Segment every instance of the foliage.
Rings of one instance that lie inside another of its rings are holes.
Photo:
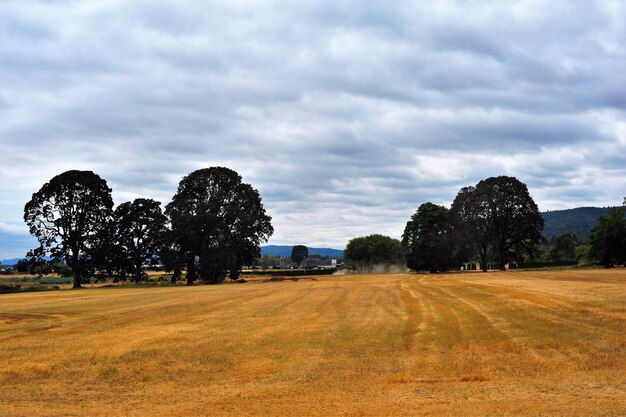
[[[291,256],[291,260],[299,267],[301,265],[302,261],[308,257],[308,249],[306,246],[302,245],[297,245],[292,248]]]
[[[402,243],[407,249],[407,266],[414,270],[428,270],[432,272],[446,271],[453,263],[452,234],[451,216],[447,208],[428,202],[421,205],[411,218],[405,228]]]
[[[261,268],[264,270],[268,269],[272,261],[272,257],[270,255],[266,253],[261,258]]]
[[[576,259],[576,249],[577,241],[576,236],[572,233],[565,233],[567,234],[558,235],[553,238],[550,247],[548,257],[549,259],[554,261],[565,260],[571,260]]]
[[[167,218],[161,211],[160,203],[151,199],[138,198],[132,202],[123,203],[117,207],[114,214],[116,225],[116,235],[117,245],[123,256],[120,257],[120,268],[129,268],[135,282],[139,282],[143,276],[143,264],[154,263],[160,243],[162,242],[166,227]]]
[[[242,266],[254,262],[260,254],[259,244],[268,240],[272,233],[271,218],[266,213],[257,190],[248,184],[242,183],[240,175],[231,169],[220,167],[213,167],[195,171],[183,178],[173,199],[166,207],[166,214],[170,217],[175,240],[184,254],[187,266],[187,282],[190,286],[195,278],[197,256],[200,276],[205,280],[214,283],[223,281],[229,269],[232,280],[237,278]]]
[[[451,220],[453,225],[455,244],[459,253],[464,255],[469,260],[475,255],[479,256],[483,270],[486,270],[491,246],[491,232],[488,218],[485,212],[485,206],[475,186],[461,188],[452,204],[450,212]]]
[[[252,276],[256,275],[267,276],[298,276],[321,275],[331,275],[336,271],[333,269],[322,269],[304,270],[300,269],[280,270],[274,270],[270,269],[268,270],[243,271],[239,274],[242,276]]]
[[[20,273],[27,273],[29,270],[29,263],[27,259],[20,259],[15,266],[16,271]]]
[[[72,268],[74,275],[73,288],[80,287],[81,279],[93,266],[92,257],[98,250],[95,237],[102,228],[106,226],[111,217],[113,204],[111,190],[105,181],[91,171],[81,171],[71,170],[54,177],[39,190],[26,205],[24,211],[24,219],[33,235],[38,239],[40,246],[29,253],[32,258],[40,258],[48,252],[55,261],[63,261]]]
[[[525,262],[524,264],[517,266],[515,264],[511,264],[513,269],[535,269],[540,268],[561,267],[572,266],[577,265],[577,261],[569,259],[571,260],[557,260],[545,261]]]
[[[479,182],[475,187],[467,187],[460,191],[452,206],[452,216],[465,248],[479,255],[484,269],[490,256],[494,256],[502,270],[509,260],[523,261],[525,255],[533,256],[536,247],[542,239],[543,220],[534,201],[528,192],[526,185],[513,177],[501,176],[488,178]]]
[[[608,213],[599,217],[597,223],[592,230],[590,239],[591,249],[591,255],[601,263],[608,267],[618,264],[623,264],[626,260],[626,222],[624,218],[624,214],[621,208],[612,208]]]
[[[367,236],[354,238],[349,241],[345,250],[344,255],[347,267],[351,269],[364,270],[370,270],[377,265],[405,265],[405,250],[401,242],[396,239],[378,234],[374,234]]]

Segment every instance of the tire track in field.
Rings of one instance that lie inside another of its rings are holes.
[[[470,300],[468,296],[459,294],[448,288],[442,287],[437,287],[438,290],[446,294],[457,302],[467,306],[468,310],[472,311],[482,321],[488,325],[488,329],[484,330],[490,331],[502,338],[506,340],[516,341],[519,339],[514,334],[512,330],[511,325],[506,319],[494,315],[488,312],[488,308],[485,304],[475,301]]]
[[[415,344],[415,340],[418,332],[422,332],[427,328],[426,315],[425,313],[427,308],[424,303],[423,296],[419,296],[411,289],[409,287],[407,283],[397,283],[396,286],[406,311],[405,327],[404,327],[402,336],[404,348],[407,351],[411,351]],[[432,313],[429,307],[429,317]]]
[[[572,316],[572,312],[578,310],[579,304],[570,301],[556,294],[550,297],[540,292],[534,292],[530,290],[485,283],[480,283],[469,281],[463,281],[468,287],[473,288],[477,291],[497,297],[502,302],[512,303],[519,306],[520,312],[532,319],[529,323],[533,323],[538,328],[541,322],[545,327],[557,323],[566,329],[573,331],[582,332],[589,335],[595,334],[599,328],[598,323],[590,323],[589,320],[579,316]],[[516,326],[516,328],[522,329],[528,326]]]

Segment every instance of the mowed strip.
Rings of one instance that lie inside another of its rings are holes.
[[[0,415],[30,415],[263,415],[566,414],[626,415],[626,272],[618,270],[444,274],[346,275],[311,281],[166,288],[109,288],[0,296]]]

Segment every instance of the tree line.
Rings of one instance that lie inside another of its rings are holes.
[[[182,278],[182,268],[186,269],[187,284],[192,284],[198,277],[209,283],[222,282],[228,274],[236,281],[243,265],[255,261],[259,256],[261,243],[266,242],[273,233],[271,218],[265,211],[258,191],[249,184],[242,182],[241,176],[233,170],[222,167],[213,167],[194,171],[181,179],[176,193],[163,210],[159,201],[141,198],[121,204],[114,209],[110,189],[104,179],[90,171],[71,170],[56,176],[34,193],[24,210],[24,219],[30,231],[38,240],[39,246],[27,253],[32,262],[40,262],[48,253],[54,262],[63,262],[71,268],[73,275],[73,288],[79,288],[83,279],[99,272],[139,281],[142,277],[144,264],[161,262],[167,271],[173,271],[172,281]]]
[[[557,261],[583,259],[590,263],[598,262],[608,267],[626,262],[626,224],[624,220],[624,208],[614,208],[607,214],[599,217],[588,244],[576,241],[575,235],[556,236],[549,244],[542,236],[544,221],[525,184],[513,177],[499,176],[485,179],[473,186],[461,188],[450,208],[429,202],[420,205],[407,223],[401,240],[377,234],[353,239],[348,243],[345,254],[346,266],[358,270],[370,270],[376,265],[401,265],[417,271],[439,272],[458,268],[462,266],[479,264],[484,272],[493,264],[502,270],[511,262],[518,265],[546,258]]]
[[[73,288],[79,288],[84,279],[98,273],[139,282],[143,277],[145,265],[161,264],[165,270],[172,273],[172,283],[182,278],[183,269],[188,286],[199,278],[208,283],[220,283],[227,277],[237,281],[243,265],[253,265],[260,257],[260,244],[267,241],[273,233],[271,218],[265,211],[259,193],[236,172],[225,167],[213,167],[194,171],[181,179],[173,198],[162,210],[160,202],[151,199],[139,198],[114,207],[110,189],[104,179],[90,171],[68,171],[56,176],[34,193],[24,210],[24,219],[40,246],[28,252],[30,270],[44,270],[47,265],[66,272],[69,266],[73,275]],[[397,265],[415,270],[444,271],[477,262],[485,272],[491,263],[503,270],[508,262],[521,264],[541,257],[546,243],[542,237],[543,219],[525,184],[513,177],[501,176],[488,178],[459,191],[450,208],[428,202],[421,204],[407,223],[401,240],[378,234],[351,239],[345,250],[346,268],[359,270],[372,269],[378,265]],[[557,236],[550,245],[549,256],[557,259],[584,256],[609,266],[626,262],[626,226],[623,209],[615,208],[599,219],[592,232],[589,244],[584,248],[571,236]],[[308,257],[308,249],[301,244],[293,247],[291,259],[298,266]],[[43,262],[44,255],[51,255],[51,262]]]

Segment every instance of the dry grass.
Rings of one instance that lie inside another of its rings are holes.
[[[626,269],[608,270],[432,275],[346,275],[310,281],[211,286],[155,288],[110,288],[0,295],[0,416],[80,416],[84,415],[139,416],[257,415],[261,416],[316,415],[382,416],[392,415],[626,415]]]

